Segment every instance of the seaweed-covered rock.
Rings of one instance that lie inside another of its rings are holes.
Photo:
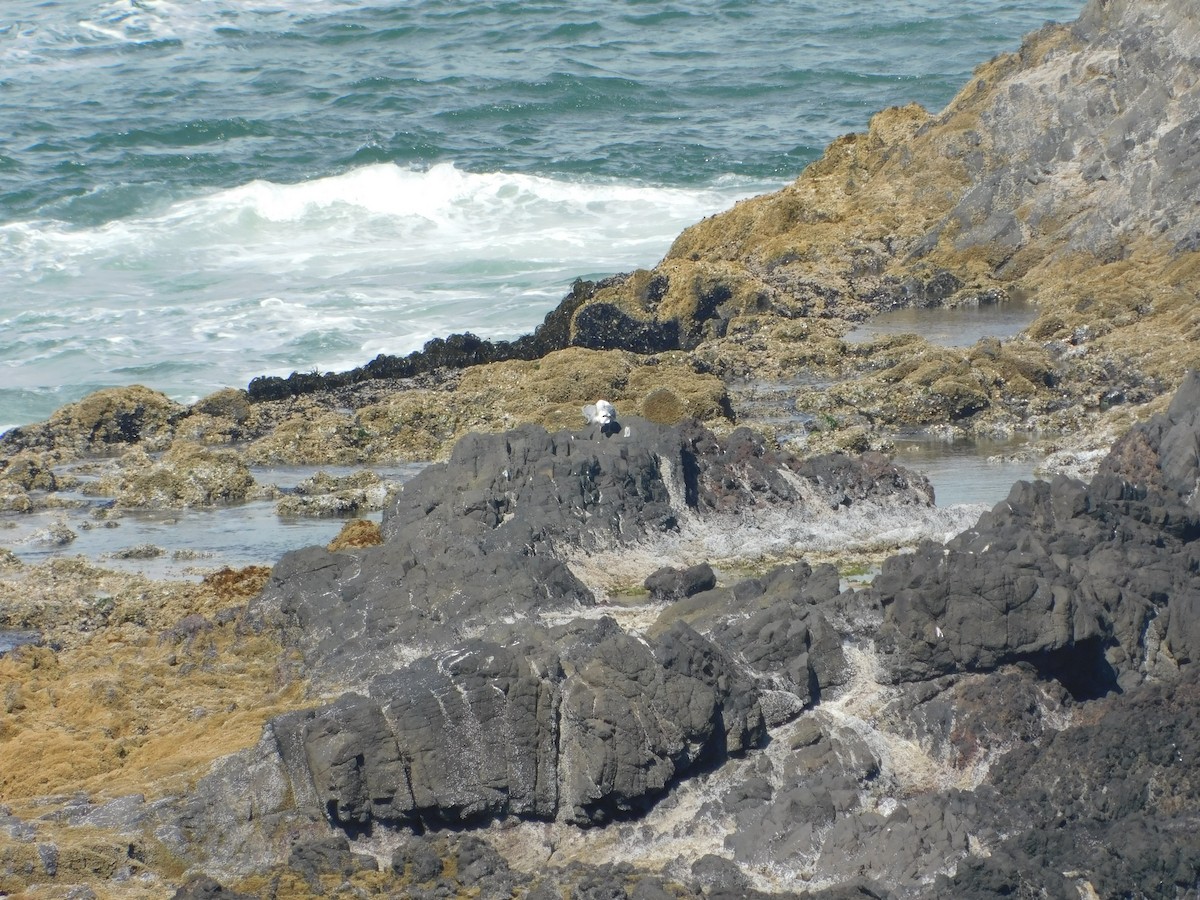
[[[5,459],[0,459],[0,484],[5,483],[23,491],[39,490],[46,491],[58,490],[58,479],[52,468],[53,461],[48,458],[49,454],[30,451],[20,451]]]
[[[331,552],[336,552],[340,550],[357,549],[381,544],[383,540],[378,524],[372,521],[363,519],[351,519],[345,523],[333,540],[325,548]]]
[[[370,470],[362,470],[345,476],[332,476],[323,471],[299,483],[294,489],[277,502],[276,509],[279,516],[309,516],[324,517],[361,515],[365,512],[382,509],[389,493],[395,487]]]
[[[98,391],[77,402],[60,408],[44,423],[11,429],[0,436],[0,448],[9,451],[22,450],[60,450],[76,455],[111,453],[138,443],[148,450],[163,449],[173,440],[175,420],[184,412],[184,407],[158,392],[139,385],[123,388],[110,388]]]
[[[120,506],[159,508],[209,506],[246,501],[254,486],[254,479],[244,461],[232,451],[207,449],[196,445],[177,442],[159,459],[141,467],[128,461],[133,458],[127,454],[120,484],[116,494]]]

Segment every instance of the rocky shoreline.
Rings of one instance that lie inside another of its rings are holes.
[[[185,406],[143,387],[104,390],[0,437],[0,514],[88,510],[96,524],[144,509],[217,509],[269,499],[281,516],[357,516],[330,545],[294,551],[269,567],[209,568],[187,582],[116,573],[75,557],[31,565],[0,548],[0,629],[39,637],[0,655],[0,893],[45,897],[796,897],[1196,896],[1200,889],[1197,655],[1200,651],[1200,153],[1193,138],[1200,119],[1200,16],[1182,0],[1092,0],[1075,24],[1042,28],[1017,53],[987,62],[944,112],[891,108],[834,145],[791,186],[695,224],[656,268],[577,285],[534,334],[509,344],[455,334],[403,359],[383,356],[352,372],[259,379]],[[937,508],[928,481],[887,458],[898,432],[915,427],[954,437],[1030,433],[1053,480],[1019,484],[989,512]],[[848,341],[855,324],[896,307],[967,308],[1021,302],[1035,311],[1021,334],[946,348],[913,334]],[[267,465],[349,466],[282,488],[253,474]],[[603,397],[617,404],[619,424],[580,426],[579,407]],[[369,467],[430,462],[401,487]]]

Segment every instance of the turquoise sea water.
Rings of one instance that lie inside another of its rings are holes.
[[[382,352],[405,353],[451,330],[510,338],[536,325],[574,280],[654,264],[681,228],[740,199],[789,182],[834,136],[861,128],[880,107],[913,101],[940,109],[980,63],[1047,21],[1073,19],[1083,0],[911,0],[832,5],[778,0],[553,2],[304,0],[7,0],[0,7],[0,429],[44,418],[55,408],[101,386],[143,383],[186,401],[261,374],[350,368]]]

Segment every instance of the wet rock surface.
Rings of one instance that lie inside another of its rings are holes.
[[[754,671],[679,618],[643,635],[624,629],[612,617],[587,618],[598,601],[565,562],[572,553],[636,545],[679,530],[684,519],[726,516],[750,506],[802,509],[811,502],[831,511],[894,496],[916,506],[928,503],[927,488],[903,469],[840,458],[803,460],[771,451],[754,435],[739,432],[724,442],[693,422],[667,428],[630,417],[615,431],[599,426],[554,435],[535,427],[464,440],[447,463],[428,467],[408,484],[386,513],[382,545],[333,553],[315,547],[288,555],[275,569],[270,586],[248,609],[248,620],[302,653],[312,683],[355,687],[330,706],[277,719],[253,756],[241,763],[255,782],[290,784],[288,817],[330,821],[354,836],[379,827],[425,829],[514,817],[593,825],[642,812],[683,775],[759,746],[767,733]],[[811,629],[791,629],[801,660],[790,715],[810,701],[809,644],[829,685],[837,682],[837,646],[826,646],[832,630],[814,618]],[[222,811],[243,781],[233,771],[209,779],[190,804],[188,834],[225,834]],[[790,645],[770,665],[787,669]],[[829,576],[813,592],[828,600]]]
[[[1200,650],[1200,398],[1196,263],[1197,14],[1183,0],[1094,0],[1074,26],[1047,26],[1014,54],[987,63],[945,112],[892,108],[834,145],[792,185],[689,228],[656,269],[577,286],[534,335],[511,344],[455,335],[405,359],[382,357],[351,373],[260,380],[185,407],[141,386],[104,391],[0,438],[0,507],[14,515],[64,504],[97,456],[93,490],[128,508],[238,503],[256,490],[248,465],[442,459],[385,501],[370,476],[312,478],[283,512],[384,510],[382,525],[356,525],[331,545],[291,552],[271,570],[223,571],[196,585],[165,585],[59,560],[33,567],[0,552],[0,629],[38,633],[38,641],[0,653],[0,890],[130,896],[837,897],[1194,896],[1200,883],[1197,654]],[[1025,483],[956,537],[936,533],[928,483],[869,451],[899,425],[930,425],[956,432],[1047,428],[1096,434],[1132,421],[1088,479]],[[1021,300],[1038,310],[1022,337],[937,349],[913,334],[847,343],[852,324],[891,307],[991,305]],[[868,586],[849,587],[833,564],[796,559],[796,548],[849,548],[852,522],[891,549],[897,519],[932,539],[887,559]],[[737,422],[753,379],[782,401],[810,443],[863,453],[798,457]],[[578,427],[581,405],[614,400],[620,425]]]
[[[712,586],[703,566],[658,570],[657,616],[644,628],[586,615],[594,599],[558,557],[580,544],[604,540],[632,547],[681,519],[688,501],[719,516],[723,489],[746,492],[738,504],[798,502],[759,466],[796,466],[788,459],[736,452],[750,437],[722,441],[686,426],[657,430],[633,421],[630,437],[519,431],[469,442],[390,509],[382,546],[337,554],[306,550],[278,568],[248,618],[303,652],[314,672],[351,673],[357,686],[331,703],[273,719],[258,747],[223,762],[192,794],[175,851],[227,862],[235,846],[259,848],[250,867],[272,863],[276,828],[345,836],[357,845],[473,827],[505,864],[480,868],[480,889],[506,890],[518,859],[503,854],[524,842],[586,863],[577,884],[613,885],[617,866],[682,845],[706,847],[686,868],[661,871],[689,897],[829,887],[883,896],[998,896],[1022,883],[1089,887],[1103,895],[1125,878],[1153,897],[1200,874],[1200,859],[1189,839],[1198,817],[1189,734],[1196,690],[1189,616],[1197,573],[1194,501],[1200,376],[1183,385],[1169,411],[1123,438],[1094,481],[1017,484],[1011,497],[958,539],[891,559],[868,589],[844,591],[834,567],[794,564]],[[462,580],[415,618],[406,580],[437,545],[441,554],[561,564],[568,616],[553,618],[553,580],[538,579],[537,602],[518,610],[494,588],[496,569],[477,586]],[[697,453],[695,490],[659,493],[653,477],[607,480],[637,469],[639,443],[659,475],[684,445]],[[434,885],[444,870],[415,845],[392,871]],[[511,624],[469,637],[473,613],[502,608],[514,613]],[[424,655],[404,664],[386,648],[399,626],[405,648],[426,640]],[[860,469],[836,469],[844,478],[825,495],[841,498],[866,484]],[[1109,558],[1115,534],[1122,548],[1119,580]],[[524,556],[500,532],[515,522]],[[454,623],[425,620],[440,604]],[[1112,847],[1122,829],[1140,838]],[[583,467],[556,470],[560,455]],[[578,524],[602,510],[590,532]],[[605,488],[590,492],[579,471]]]
[[[891,503],[917,514],[929,504],[922,481],[871,456],[794,458],[745,430],[721,439],[692,421],[668,427],[625,416],[619,428],[551,433],[533,426],[464,440],[446,463],[427,467],[394,498],[372,540],[290,553],[248,604],[165,618],[154,634],[162,666],[201,673],[224,651],[260,645],[313,693],[267,719],[256,744],[217,759],[184,794],[131,793],[109,801],[63,800],[51,825],[13,815],[5,879],[79,877],[71,842],[92,828],[124,836],[124,845],[103,844],[105,880],[169,856],[195,873],[180,896],[315,896],[335,883],[410,896],[571,892],[572,896],[1007,896],[1029,885],[1109,896],[1131,885],[1147,896],[1184,896],[1200,875],[1194,734],[1200,699],[1195,674],[1200,375],[1189,376],[1166,411],[1120,438],[1092,482],[1017,483],[1009,497],[957,538],[890,558],[870,586],[847,589],[834,565],[793,562],[748,575],[680,557],[645,572],[646,592],[619,602],[575,573],[591,554],[605,560],[755,509],[836,517]],[[33,682],[5,693],[5,715],[20,717],[41,701]],[[0,663],[34,673],[21,653],[54,654],[45,647],[12,650]],[[120,710],[120,689],[110,681],[93,695]],[[36,614],[7,627],[45,624]],[[194,723],[215,715],[196,707]]]
[[[1194,373],[1183,383],[1167,412],[1134,429],[1118,443],[1090,485],[1061,476],[1052,483],[1017,483],[1007,500],[945,546],[926,544],[913,554],[891,559],[871,588],[885,608],[884,646],[895,648],[897,678],[927,678],[944,670],[992,668],[1005,661],[1028,660],[1086,693],[1128,688],[1149,677],[1166,677],[1197,656],[1196,612],[1200,603],[1200,557],[1196,557],[1200,523],[1196,502],[1198,410],[1200,406],[1200,380]]]
[[[594,598],[559,558],[582,543],[634,546],[691,514],[721,515],[722,490],[742,493],[737,503],[798,504],[792,480],[770,478],[767,470],[797,472],[795,460],[739,451],[751,437],[721,441],[691,426],[657,429],[630,419],[630,437],[521,431],[470,441],[392,505],[380,547],[341,552],[305,551],[278,567],[248,616],[303,652],[314,672],[351,673],[358,687],[325,705],[273,719],[257,748],[224,761],[192,794],[174,850],[226,865],[235,846],[260,848],[245,866],[282,865],[270,849],[276,828],[345,836],[362,849],[399,839],[391,873],[437,892],[455,830],[468,826],[489,847],[472,883],[503,894],[539,843],[551,858],[576,861],[545,883],[623,892],[648,859],[690,846],[690,864],[659,869],[642,893],[671,889],[678,896],[782,895],[832,886],[862,896],[1001,896],[1029,883],[1109,895],[1118,884],[1134,884],[1149,897],[1187,890],[1200,872],[1192,731],[1197,697],[1191,612],[1197,578],[1195,495],[1200,375],[1182,386],[1169,410],[1120,440],[1094,481],[1023,484],[966,534],[889,560],[871,587],[844,591],[835,568],[797,563],[715,585],[711,567],[670,567],[653,572],[655,615],[646,626],[621,625],[623,610],[588,618]],[[498,568],[477,585],[461,580],[415,618],[406,580],[436,552],[562,566],[563,582],[540,578],[535,603],[520,609],[495,589]],[[677,460],[680,446],[696,453],[694,489],[673,493],[636,474],[640,458],[660,474]],[[867,484],[860,468],[839,466],[843,478],[824,495],[843,498]],[[508,609],[510,624],[469,636],[472,614]],[[399,629],[404,647],[426,640],[424,655],[403,664],[385,649]],[[546,617],[557,598],[571,615]],[[424,620],[441,604],[447,621]]]
[[[532,425],[501,435],[475,435],[461,442],[448,462],[427,467],[397,494],[382,523],[383,544],[350,555],[311,547],[285,556],[255,612],[302,650],[316,680],[353,684],[378,672],[382,660],[395,659],[399,643],[409,655],[485,634],[493,640],[545,630],[557,617],[577,615],[596,606],[597,597],[568,564],[576,554],[611,552],[674,537],[695,523],[744,516],[756,509],[806,516],[814,506],[821,517],[885,502],[919,510],[929,506],[925,480],[880,460],[855,461],[841,455],[803,459],[774,451],[750,432],[738,432],[723,440],[693,422],[667,427],[630,417],[616,434],[605,434],[601,426],[553,434]]]

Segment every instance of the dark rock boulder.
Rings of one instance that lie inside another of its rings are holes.
[[[952,671],[992,669],[1005,662],[1028,660],[1082,696],[1094,696],[1193,660],[1200,651],[1200,577],[1200,514],[1197,510],[1197,447],[1200,443],[1200,377],[1191,376],[1168,411],[1123,437],[1090,485],[1060,476],[1050,484],[1019,482],[1001,504],[945,546],[926,542],[916,553],[888,559],[872,589],[886,609],[882,644],[892,652],[896,678],[921,679]]]
[[[616,540],[634,540],[655,530],[668,531],[678,527],[677,511],[671,502],[672,474],[678,480],[680,492],[686,492],[686,473],[695,471],[692,436],[636,419],[628,421],[629,436],[608,434],[597,424],[578,432],[550,433],[537,426],[526,426],[501,435],[471,434],[458,443],[447,464],[428,467],[399,494],[383,519],[385,537],[407,544],[474,539],[488,550],[517,547],[534,552],[567,541],[587,547],[609,546]]]
[[[391,860],[391,867],[394,872],[414,884],[423,884],[438,878],[443,872],[444,864],[438,849],[432,840],[423,835],[414,835],[393,853]]]
[[[430,466],[406,485],[384,517],[386,539],[417,547],[437,541],[476,540],[484,550],[513,549],[536,553],[561,543],[588,551],[678,529],[686,516],[815,502],[835,508],[887,497],[915,504],[930,504],[931,494],[926,480],[873,454],[857,460],[839,453],[804,459],[770,448],[759,434],[740,428],[723,440],[692,420],[668,427],[631,416],[620,421],[624,429],[609,437],[599,426],[553,434],[533,425],[498,435],[472,434],[460,441],[447,464]]]
[[[776,568],[760,578],[744,579],[731,586],[701,592],[672,604],[659,618],[660,627],[684,620],[711,637],[714,643],[734,654],[766,694],[761,702],[770,723],[777,726],[819,700],[822,690],[844,684],[846,665],[842,652],[842,635],[831,623],[840,593],[837,569],[826,563],[815,570],[803,562]]]
[[[1095,487],[1105,486],[1108,493],[1129,499],[1159,497],[1162,505],[1171,505],[1176,498],[1190,509],[1200,513],[1200,372],[1193,371],[1185,378],[1173,398],[1166,412],[1131,430],[1117,441],[1101,466],[1093,483]]]
[[[172,896],[172,900],[250,900],[250,895],[228,889],[211,877],[200,875],[196,875],[189,878],[184,884],[180,886]]]
[[[1061,700],[1028,666],[985,675],[952,676],[921,684],[875,685],[863,678],[773,734],[769,751],[729,763],[729,771],[701,813],[730,824],[723,846],[746,871],[770,871],[786,882],[851,884],[857,879],[898,888],[904,896],[927,896],[916,888],[1001,842],[1007,833],[1001,824],[1010,820],[1006,792],[985,783],[989,764],[1016,745],[1034,747],[1053,736],[1071,710],[1071,700],[1063,691]]]
[[[453,545],[434,542],[423,555],[390,543],[349,554],[313,547],[287,554],[276,567],[266,591],[253,606],[253,613],[265,625],[281,628],[286,642],[302,651],[314,682],[343,685],[362,684],[426,652],[437,651],[473,637],[486,627],[493,639],[534,633],[537,615],[548,612],[578,612],[595,605],[593,594],[557,558],[506,551],[484,553],[476,547],[457,545],[457,554],[449,552]]]
[[[722,440],[692,420],[668,427],[629,417],[616,434],[606,435],[600,425],[552,434],[532,425],[498,435],[470,435],[459,443],[448,462],[429,466],[411,480],[384,513],[382,545],[346,554],[311,548],[285,555],[252,613],[263,624],[283,629],[286,642],[302,649],[317,681],[355,685],[394,667],[399,660],[475,637],[485,626],[493,640],[530,636],[546,613],[567,614],[594,606],[595,598],[563,561],[571,553],[607,550],[665,536],[719,516],[742,517],[756,510],[787,510],[802,515],[876,501],[918,505],[929,504],[928,482],[875,456],[857,460],[838,454],[805,460],[769,448],[762,438],[742,428]]]
[[[707,568],[661,570],[650,582],[664,606],[655,624],[635,635],[590,608],[594,600],[563,561],[583,547],[621,549],[751,506],[802,512],[814,502],[829,508],[897,495],[917,501],[904,473],[868,459],[793,460],[742,433],[721,440],[689,423],[672,429],[628,419],[630,434],[518,432],[471,441],[391,507],[384,545],[334,554],[314,549],[289,556],[253,608],[248,624],[281,628],[286,643],[303,651],[318,683],[356,686],[325,706],[275,717],[257,747],[219,764],[190,797],[171,849],[280,860],[304,847],[298,870],[351,866],[327,835],[407,841],[390,868],[415,897],[463,889],[462,864],[479,890],[503,895],[519,881],[485,849],[461,845],[457,829],[503,822],[497,829],[576,825],[650,830],[658,810],[635,826],[618,824],[666,799],[665,819],[691,790],[697,815],[725,827],[724,845],[697,870],[679,868],[680,890],[699,896],[753,895],[754,872],[771,871],[869,897],[892,884],[913,895],[982,896],[1032,883],[1115,893],[1125,882],[1154,897],[1194,878],[1197,803],[1190,769],[1198,560],[1191,507],[1195,415],[1186,390],[1166,414],[1123,439],[1091,485],[1068,479],[1015,486],[1008,499],[946,545],[929,543],[887,562],[872,588],[842,592],[835,567],[792,564],[718,588]],[[608,861],[540,877],[531,890],[564,886],[587,895],[633,896],[636,879]]]
[[[277,753],[297,804],[307,816],[323,816],[348,834],[370,832],[376,825],[425,827],[474,823],[505,816],[594,824],[642,810],[689,770],[761,744],[766,731],[755,691],[720,649],[681,623],[648,642],[626,634],[609,618],[592,627],[561,636],[558,647],[539,645],[511,647],[475,642],[375,678],[367,695],[348,693],[325,707],[279,717],[272,722],[268,752]]]
[[[713,589],[716,585],[716,576],[711,566],[705,562],[683,569],[667,567],[660,568],[646,578],[644,585],[654,600],[669,601],[690,597],[699,592]]]
[[[1142,685],[1125,695],[1106,698],[1086,720],[1051,737],[1045,744],[1021,746],[996,764],[988,781],[1009,803],[1003,818],[1017,827],[986,858],[968,860],[939,883],[939,896],[990,897],[1008,894],[1022,884],[1056,886],[1062,896],[1079,896],[1078,886],[1086,882],[1090,896],[1187,897],[1200,881],[1200,846],[1195,837],[1200,826],[1200,778],[1195,762],[1200,749],[1200,688],[1194,674],[1175,685]]]
[[[358,872],[376,871],[378,867],[373,857],[353,853],[344,835],[334,835],[298,842],[290,851],[287,865],[289,869],[301,875],[312,885],[319,886],[321,876],[332,874],[346,879]]]
[[[690,458],[686,437],[636,418],[627,423],[631,437],[606,435],[599,424],[577,432],[550,433],[538,426],[525,426],[501,435],[470,434],[459,442],[447,464],[430,466],[405,486],[385,514],[383,528],[386,540],[417,547],[437,543],[449,545],[472,540],[488,551],[507,549],[544,552],[557,540],[587,547],[608,546],[616,539],[634,540],[654,530],[669,530],[677,527],[677,515],[663,470],[673,465],[683,483],[682,471]]]
[[[735,588],[736,602],[729,609],[709,566],[659,574],[660,590],[685,598],[645,636],[631,636],[610,619],[561,625],[596,602],[565,562],[574,553],[621,548],[675,533],[695,522],[755,510],[832,510],[883,498],[919,505],[929,501],[925,482],[875,456],[859,461],[840,455],[804,460],[777,451],[744,428],[722,440],[691,420],[670,427],[628,417],[614,430],[597,426],[553,434],[532,425],[500,435],[471,435],[460,442],[448,462],[428,467],[407,484],[384,515],[382,545],[334,553],[313,547],[285,556],[247,617],[251,627],[278,628],[286,645],[301,650],[314,684],[353,689],[325,707],[275,718],[250,766],[290,785],[294,813],[304,822],[324,819],[349,835],[371,832],[377,825],[422,829],[508,817],[596,824],[643,811],[684,775],[760,745],[765,736],[764,705],[775,722],[786,720],[844,678],[839,635],[830,622],[839,592],[835,569],[792,566]],[[214,798],[229,785],[217,779]]]

